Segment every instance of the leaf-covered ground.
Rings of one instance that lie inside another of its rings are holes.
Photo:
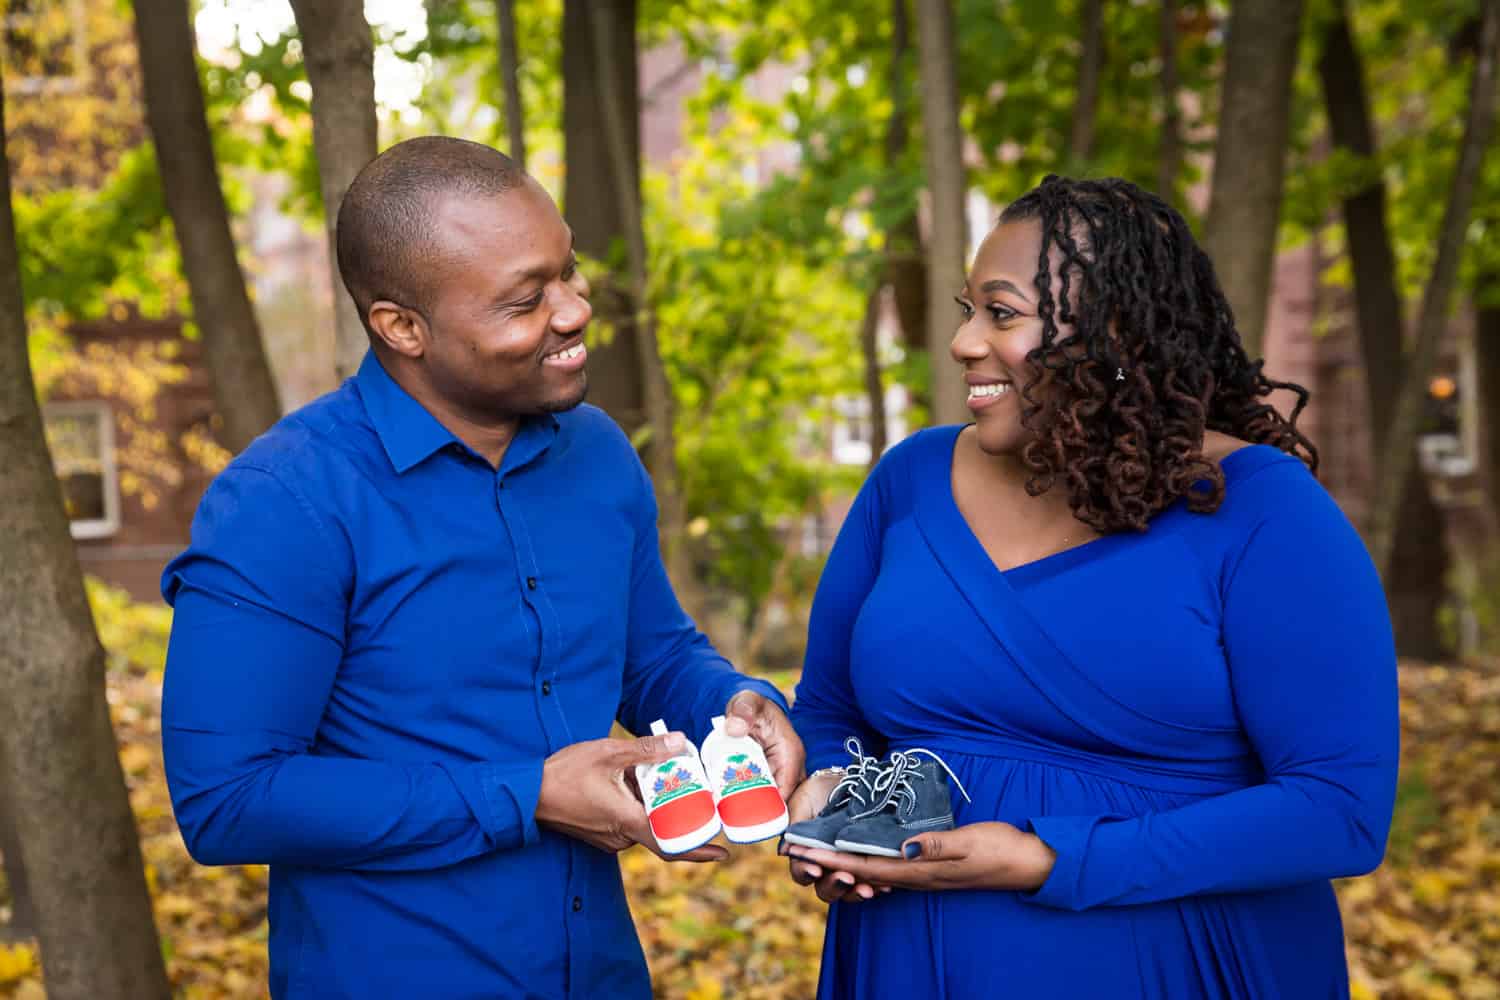
[[[1500,1000],[1500,673],[1413,665],[1403,669],[1404,762],[1398,812],[1385,865],[1374,876],[1340,885],[1356,998]],[[735,849],[731,861],[718,865],[668,865],[639,849],[622,856],[625,876],[659,995],[672,998],[807,998],[815,987],[822,927],[821,905],[786,879],[784,864],[769,845]],[[174,826],[160,766],[157,671],[123,663],[134,654],[118,657],[110,679],[111,702],[172,981],[181,998],[263,998],[266,993],[265,868],[200,868],[187,857]],[[0,993],[34,1000],[44,995],[33,944],[0,945]]]

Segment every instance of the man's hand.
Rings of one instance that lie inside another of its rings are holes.
[[[645,736],[630,741],[608,738],[573,744],[545,759],[535,822],[604,851],[616,853],[638,843],[668,860],[717,861],[729,857],[722,846],[706,845],[682,854],[664,855],[651,834],[644,807],[627,775],[636,765],[662,763],[684,750],[686,742],[682,733],[670,733],[663,736]]]
[[[774,702],[751,690],[743,690],[734,695],[727,704],[725,728],[728,735],[737,737],[748,734],[758,742],[764,750],[781,794],[786,799],[790,799],[804,777],[805,753],[802,743],[785,714]]]
[[[981,822],[946,831],[922,834],[905,841],[903,860],[827,851],[788,844],[783,850],[797,863],[847,879],[847,889],[889,886],[915,890],[990,889],[1031,891],[1040,888],[1050,874],[1057,855],[1039,837],[1002,822]],[[819,879],[818,895],[828,901],[823,884]],[[872,898],[872,893],[858,893],[857,898]]]

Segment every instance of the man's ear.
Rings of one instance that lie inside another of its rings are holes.
[[[377,300],[370,305],[367,316],[371,328],[376,338],[391,350],[401,355],[413,358],[422,357],[431,335],[425,317],[417,311],[388,300]]]

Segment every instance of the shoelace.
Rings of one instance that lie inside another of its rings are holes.
[[[912,780],[925,777],[917,769],[921,766],[917,755],[925,756],[936,762],[946,773],[959,789],[966,802],[972,801],[963,785],[955,773],[938,754],[924,748],[913,748],[906,751],[892,752],[888,766],[873,780],[872,791],[878,796],[876,802],[857,814],[850,816],[851,820],[861,819],[878,814],[895,802],[897,816],[904,821],[910,814],[916,803],[916,791]]]
[[[869,805],[869,794],[873,794],[873,784],[880,774],[881,764],[876,758],[865,755],[859,738],[850,736],[845,741],[845,750],[855,759],[846,769],[843,776],[831,792],[828,801],[828,806],[840,805],[852,798],[863,806]],[[871,772],[875,772],[876,778],[870,778]]]

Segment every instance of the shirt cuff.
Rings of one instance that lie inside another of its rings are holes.
[[[1054,865],[1046,881],[1035,891],[1018,893],[1022,901],[1057,909],[1076,911],[1085,909],[1080,890],[1083,862],[1092,832],[1102,817],[1049,816],[1030,818],[1025,825],[1025,830],[1040,838],[1056,855]]]
[[[442,765],[448,772],[480,826],[489,844],[497,850],[513,849],[536,844],[540,838],[535,816],[540,791],[543,763],[539,760],[532,763],[503,766],[485,763],[461,765]]]

